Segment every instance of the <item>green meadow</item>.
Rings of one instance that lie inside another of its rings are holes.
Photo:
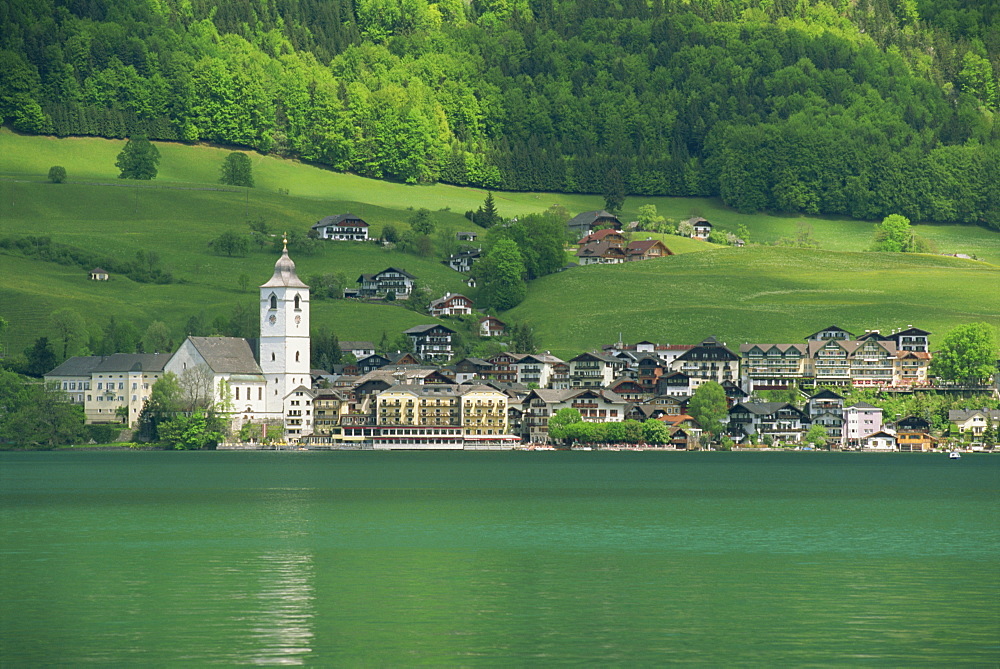
[[[808,335],[833,323],[860,335],[867,329],[889,330],[914,324],[940,336],[959,323],[978,321],[1000,324],[1000,267],[945,257],[749,247],[673,256],[660,260],[614,266],[593,265],[545,277],[530,285],[528,298],[508,315],[535,323],[540,339],[558,355],[582,350],[600,343],[647,339],[661,343],[687,344],[712,335],[734,347],[746,342],[769,343],[799,342]]]
[[[179,336],[188,316],[227,314],[238,304],[256,305],[256,286],[270,276],[275,254],[255,251],[245,258],[220,257],[209,250],[208,242],[226,230],[246,231],[247,220],[264,220],[273,231],[305,231],[323,216],[350,211],[366,218],[376,236],[387,223],[404,229],[413,208],[430,208],[443,235],[474,227],[462,214],[481,205],[486,191],[443,185],[413,186],[336,173],[299,162],[252,154],[256,189],[219,187],[219,167],[230,149],[162,143],[158,178],[151,182],[118,181],[114,161],[125,142],[99,139],[23,137],[2,129],[0,133],[0,236],[35,234],[109,256],[129,259],[139,250],[157,252],[161,266],[179,281],[168,285],[138,284],[118,275],[108,282],[90,282],[82,268],[0,254],[0,314],[12,323],[6,347],[16,353],[47,331],[48,314],[61,307],[75,308],[97,329],[111,314],[134,320],[142,329],[153,320],[164,320]],[[1000,234],[969,226],[915,226],[944,253],[974,253],[980,262],[933,256],[895,256],[859,252],[870,244],[872,222],[796,216],[742,215],[706,198],[627,198],[623,219],[633,220],[640,205],[655,203],[660,214],[677,220],[698,214],[729,230],[746,224],[755,243],[793,237],[802,224],[809,226],[820,251],[757,246],[734,250],[674,236],[658,235],[678,255],[658,261],[573,269],[531,283],[526,301],[504,317],[525,319],[536,327],[541,347],[567,354],[619,339],[690,343],[712,334],[734,344],[746,340],[794,341],[832,322],[849,329],[901,327],[911,323],[942,334],[956,324],[977,319],[1000,325]],[[476,296],[457,274],[438,261],[355,243],[327,243],[314,255],[294,256],[301,276],[339,272],[350,280],[392,266],[408,270],[438,295],[448,291]],[[374,339],[434,320],[395,305],[375,305],[343,300],[315,300],[313,322],[332,327],[341,339]],[[524,215],[560,204],[573,214],[603,207],[603,197],[544,193],[496,193],[495,198],[503,216]],[[45,177],[51,165],[63,165],[69,174],[66,184],[49,184]],[[239,276],[247,275],[251,288],[241,292]]]

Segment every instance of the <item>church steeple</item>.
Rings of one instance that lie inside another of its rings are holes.
[[[284,245],[281,257],[276,261],[275,265],[274,274],[268,282],[260,286],[261,288],[280,287],[309,288],[298,277],[295,270],[295,265],[288,255],[287,242],[287,238],[283,238]]]
[[[283,399],[295,388],[301,385],[310,386],[309,288],[296,274],[295,265],[289,256],[286,238],[281,256],[275,264],[273,276],[260,287],[260,365],[268,384],[267,407],[269,412],[281,412]]]

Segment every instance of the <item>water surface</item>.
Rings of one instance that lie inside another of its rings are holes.
[[[55,452],[0,453],[0,665],[263,665],[646,665],[679,664],[996,666],[1000,661],[1000,456],[972,456],[950,462],[945,455],[786,453],[285,453]]]

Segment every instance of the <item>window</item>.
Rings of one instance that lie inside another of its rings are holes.
[[[262,392],[263,388],[259,386],[258,391],[258,400],[262,400]]]
[[[295,357],[295,361],[298,362],[300,361],[300,353],[297,351],[296,350]]]
[[[235,389],[235,400],[238,401],[240,400],[240,390],[237,386]]]
[[[294,309],[298,311],[299,309],[300,311],[300,297],[301,296],[297,295],[294,298]]]
[[[102,390],[103,386],[102,382],[98,382],[97,386],[97,390]]]
[[[271,355],[271,360],[274,361],[276,360],[275,354],[273,351]]]
[[[269,308],[273,310],[278,308],[277,307],[277,296],[272,293],[270,297],[270,304]]]

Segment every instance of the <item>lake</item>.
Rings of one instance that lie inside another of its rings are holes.
[[[0,665],[192,666],[241,664],[331,666],[488,665],[795,665],[996,666],[1000,659],[1000,456],[971,454],[952,462],[943,454],[593,452],[74,452],[0,453]]]

